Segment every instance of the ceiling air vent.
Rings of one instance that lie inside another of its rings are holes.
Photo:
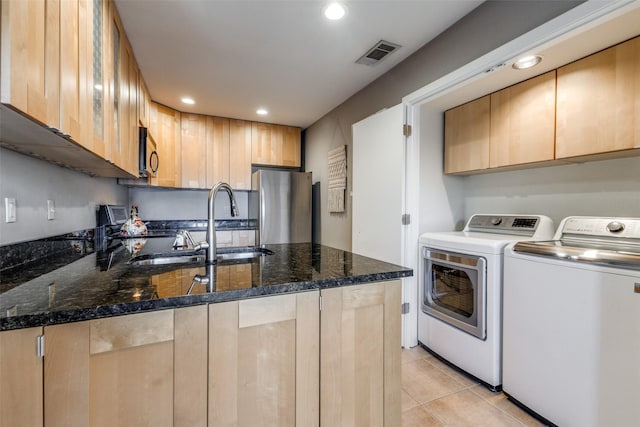
[[[357,63],[367,65],[373,65],[379,62],[391,53],[402,46],[382,40],[381,40],[375,45],[366,53],[355,62]]]

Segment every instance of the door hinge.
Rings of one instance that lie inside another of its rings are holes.
[[[40,358],[44,357],[45,353],[45,335],[41,335],[37,337],[36,344],[36,354],[38,358]]]
[[[319,310],[322,311],[323,309],[323,297],[321,294],[319,297]]]
[[[410,303],[408,302],[404,303],[403,303],[401,307],[401,313],[404,314],[408,314],[410,310]]]
[[[406,136],[411,136],[412,132],[412,128],[411,125],[405,124],[403,126],[403,135]]]
[[[410,214],[403,214],[402,217],[401,222],[402,220],[402,225],[410,225],[411,223],[411,218]]]

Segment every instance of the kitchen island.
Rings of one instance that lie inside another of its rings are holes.
[[[266,245],[273,254],[239,262],[227,262],[216,265],[215,284],[195,281],[194,276],[208,276],[204,264],[132,265],[128,250],[87,251],[70,263],[37,276],[25,271],[27,281],[0,293],[0,425],[218,425],[398,425],[400,418],[400,278],[412,275],[411,270],[320,244]],[[44,358],[35,354],[36,342],[46,342]],[[160,244],[161,238],[151,238],[145,245]],[[9,276],[18,282],[19,272]]]

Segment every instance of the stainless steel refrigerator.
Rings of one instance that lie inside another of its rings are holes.
[[[311,173],[305,172],[295,172],[276,170],[260,170],[253,173],[252,178],[252,189],[249,199],[250,218],[257,221],[257,244],[302,243],[311,241],[312,217],[312,184]]]

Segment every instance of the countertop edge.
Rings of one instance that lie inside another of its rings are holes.
[[[379,273],[365,274],[335,279],[335,278],[315,280],[303,282],[286,283],[270,286],[184,296],[100,306],[88,308],[65,310],[47,313],[0,318],[0,332],[11,330],[35,327],[43,327],[61,324],[147,312],[208,304],[212,304],[289,293],[296,293],[394,280],[413,276],[413,270],[409,269]]]

